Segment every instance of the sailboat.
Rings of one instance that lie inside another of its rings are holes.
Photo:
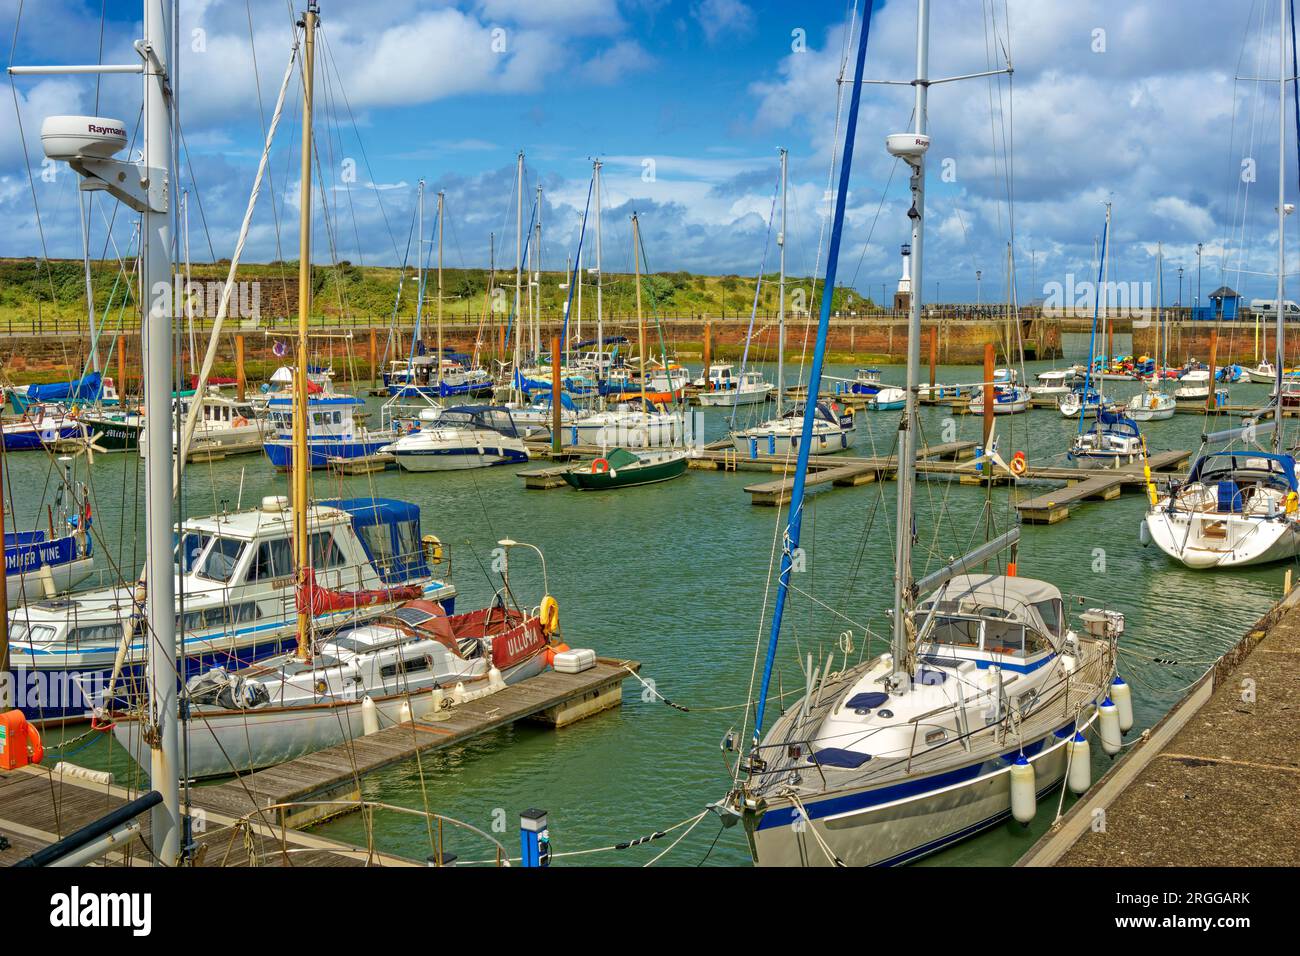
[[[1162,249],[1158,244],[1157,255],[1157,306],[1156,323],[1157,343],[1156,352],[1144,389],[1131,397],[1126,407],[1126,416],[1135,421],[1167,420],[1175,414],[1177,404],[1175,398],[1161,388],[1162,371],[1167,367],[1168,334],[1164,326],[1162,310],[1163,298],[1163,268]]]
[[[1282,450],[1284,387],[1284,310],[1275,308],[1275,387],[1268,406],[1244,425],[1205,435],[1201,452],[1193,462],[1187,477],[1162,496],[1153,495],[1140,532],[1143,543],[1154,543],[1168,556],[1191,568],[1239,567],[1293,558],[1300,553],[1300,500],[1295,456]],[[1279,0],[1279,168],[1277,206],[1277,253],[1276,302],[1285,302],[1285,222],[1292,209],[1285,201],[1287,60],[1286,56],[1287,0]],[[1240,449],[1204,453],[1206,445],[1243,442]],[[1248,447],[1271,434],[1271,447],[1266,451]]]
[[[979,566],[1018,542],[1018,527],[919,581],[912,578],[912,563],[924,218],[929,0],[919,0],[915,132],[888,136],[887,149],[911,166],[914,276],[909,320],[908,407],[900,427],[892,652],[838,670],[807,668],[804,692],[766,729],[763,723],[795,553],[799,550],[809,452],[803,442],[796,468],[771,629],[756,706],[752,744],[737,763],[732,791],[715,808],[725,821],[742,822],[753,860],[760,865],[863,865],[907,862],[991,826],[1011,815],[1013,767],[1023,795],[1042,794],[1062,781],[1079,735],[1095,721],[1113,671],[1121,615],[1094,613],[1088,634],[1069,628],[1060,591],[1044,581],[978,571]],[[867,7],[858,44],[824,288],[833,288],[841,240],[871,12]],[[830,318],[829,302],[822,303],[809,390],[820,384]],[[811,430],[811,411],[805,415],[805,435]]]
[[[779,255],[777,375],[774,418],[731,432],[733,447],[740,453],[752,459],[760,454],[787,455],[800,450],[801,444],[808,443],[815,454],[831,454],[844,451],[852,446],[855,438],[855,421],[851,409],[833,401],[816,399],[816,389],[809,389],[810,400],[783,410],[785,395],[784,355],[785,351],[785,272],[788,160],[788,150],[780,147],[781,177],[781,228],[778,235]],[[811,410],[812,426],[805,427],[806,410]]]
[[[47,600],[78,585],[92,573],[94,562],[90,499],[85,484],[73,481],[71,457],[59,458],[63,478],[56,487],[54,505],[49,515],[49,530],[17,531],[4,530],[5,586],[7,600],[10,604],[24,597],[40,597]]]
[[[642,412],[619,411],[609,414],[618,447],[589,463],[578,464],[566,470],[563,475],[566,483],[577,490],[606,490],[665,481],[683,475],[689,466],[690,452],[685,446],[685,435],[675,432],[680,416],[656,410],[642,396]],[[640,338],[641,381],[645,384],[645,331],[641,294],[641,268],[639,219],[635,212],[632,217],[637,315]],[[581,420],[572,427],[575,433],[581,436],[584,428],[590,428],[592,420],[603,421],[600,415]],[[664,417],[669,417],[666,442],[652,441],[652,437],[664,437]],[[595,438],[605,438],[609,425],[603,425],[596,433]],[[634,446],[638,451],[625,447],[625,443]],[[639,434],[635,441],[626,440]],[[596,441],[604,447],[606,441]]]

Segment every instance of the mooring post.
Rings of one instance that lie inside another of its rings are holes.
[[[1217,329],[1212,329],[1210,339],[1209,372],[1208,391],[1206,405],[1206,410],[1212,410],[1216,407],[1217,393],[1216,383],[1217,335]]]
[[[933,391],[936,384],[936,375],[937,355],[938,325],[936,324],[931,330],[929,345],[929,383],[931,391],[931,398],[933,399]]]
[[[558,455],[562,447],[561,424],[561,390],[560,340],[558,336],[553,336],[552,341],[551,353],[552,379],[551,395],[552,401],[552,452]]]
[[[241,402],[245,400],[246,394],[245,349],[245,341],[242,333],[236,333],[235,340],[236,377],[237,400]]]
[[[377,387],[378,383],[377,364],[378,355],[377,342],[377,330],[372,327],[369,334],[369,354],[370,378],[372,387]]]
[[[704,390],[707,391],[711,390],[711,380],[709,376],[709,370],[711,365],[712,351],[712,325],[711,320],[704,321],[703,334],[702,358],[704,369],[703,375],[704,381]]]
[[[117,360],[118,374],[117,389],[119,397],[119,406],[124,408],[127,392],[126,367],[125,351],[126,347],[126,334],[119,334],[117,345]]]
[[[547,811],[533,808],[523,811],[520,818],[520,833],[522,865],[526,867],[549,867],[551,851],[547,821]]]

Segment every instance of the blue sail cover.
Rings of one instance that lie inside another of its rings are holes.
[[[27,403],[53,402],[74,403],[92,403],[100,398],[102,386],[102,377],[100,372],[92,372],[74,381],[65,383],[34,384],[28,387],[26,394]]]
[[[1266,469],[1270,474],[1283,479],[1290,491],[1298,491],[1295,456],[1289,455],[1250,451],[1224,452],[1211,453],[1198,458],[1191,469],[1187,480],[1188,484],[1205,481],[1216,481],[1238,470],[1262,471]],[[1265,469],[1261,469],[1255,462],[1266,462]]]
[[[1135,421],[1122,412],[1103,409],[1098,413],[1098,423],[1108,431],[1115,434],[1126,435],[1132,437],[1140,437],[1140,432]]]

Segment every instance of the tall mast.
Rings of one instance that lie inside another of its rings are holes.
[[[777,240],[779,248],[779,280],[778,284],[779,296],[777,382],[775,417],[780,420],[782,412],[782,404],[784,389],[785,314],[785,272],[786,250],[787,208],[787,151],[783,146],[780,150],[781,182],[781,227]],[[707,368],[704,374],[707,378],[708,372]]]
[[[437,339],[438,361],[438,373],[437,380],[440,388],[443,380],[443,229],[444,191],[440,190],[438,194],[438,264]]]
[[[172,866],[180,857],[179,743],[177,697],[177,645],[173,551],[172,427],[145,428],[146,458],[146,605],[149,639],[147,658],[149,704],[150,778],[152,786],[163,794],[163,801],[151,814],[152,842],[156,864]],[[142,335],[146,417],[158,426],[173,421],[174,410],[171,395],[174,305],[171,295],[155,295],[160,283],[171,290],[173,218],[165,203],[161,210],[152,205],[142,211],[142,301],[149,304]],[[168,83],[174,25],[162,0],[145,0],[142,37],[151,54],[143,58],[143,158],[145,167],[160,170],[165,178],[172,168],[173,150]]]
[[[540,356],[542,349],[541,324],[541,280],[540,275],[542,267],[541,248],[542,226],[542,188],[539,184],[536,189],[536,206],[537,210],[536,235],[534,246],[530,251],[530,256],[534,264],[532,279],[532,283],[536,288],[535,299],[536,305],[533,311],[533,356]]]
[[[916,469],[920,341],[921,329],[921,299],[924,287],[924,213],[925,155],[923,150],[909,160],[913,168],[910,183],[913,202],[909,214],[912,224],[912,277],[909,300],[906,406],[899,426],[895,573],[892,630],[893,667],[891,678],[895,685],[911,674],[907,619],[914,597],[911,593],[912,581],[913,503]],[[918,0],[914,132],[918,140],[927,135],[929,0]],[[987,402],[992,400],[991,385],[985,384]]]
[[[516,276],[514,306],[515,340],[512,368],[512,390],[522,395],[521,381],[520,383],[522,350],[522,275],[523,263],[522,242],[523,238],[522,209],[522,195],[524,154],[521,149],[517,158],[517,223]]]
[[[1284,329],[1283,316],[1285,285],[1285,252],[1284,243],[1286,210],[1285,203],[1286,132],[1285,110],[1286,90],[1286,66],[1285,43],[1287,12],[1287,0],[1279,0],[1280,19],[1279,36],[1279,166],[1277,212],[1278,216],[1278,255],[1275,314],[1276,329],[1275,334],[1276,396],[1275,427],[1272,434],[1272,446],[1275,453],[1279,450],[1283,420],[1282,413],[1284,366]],[[1211,380],[1211,390],[1215,386]]]
[[[603,327],[602,294],[603,273],[602,262],[601,203],[601,172],[602,164],[598,159],[593,162],[595,181],[594,189],[595,197],[596,219],[595,225],[596,253],[596,310],[597,332],[597,379],[598,385],[603,379]]]
[[[646,400],[646,380],[645,357],[646,346],[641,294],[639,224],[637,214],[634,213],[632,217],[634,256],[635,284],[635,295],[637,312],[638,332],[639,372],[641,387],[642,408],[644,409]]]
[[[292,482],[292,510],[295,565],[301,586],[310,563],[310,551],[308,529],[308,475],[310,468],[307,449],[308,397],[307,377],[308,357],[308,326],[311,303],[311,232],[313,136],[312,132],[314,65],[314,38],[318,15],[316,0],[310,0],[302,22],[304,30],[302,133],[300,179],[300,213],[297,364],[294,376]],[[302,661],[310,658],[309,632],[311,617],[306,602],[299,602],[297,616],[297,656]]]
[[[416,353],[417,341],[420,334],[420,321],[424,299],[424,231],[424,198],[425,182],[423,178],[418,181],[417,194],[418,219],[417,233],[417,309],[413,328],[411,346],[407,362],[407,383],[414,385],[414,357]]]

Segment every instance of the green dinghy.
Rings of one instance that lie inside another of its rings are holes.
[[[620,447],[612,450],[604,457],[576,465],[564,473],[564,480],[577,490],[605,490],[667,481],[681,476],[688,469],[689,455],[685,449],[646,450],[638,453]]]

